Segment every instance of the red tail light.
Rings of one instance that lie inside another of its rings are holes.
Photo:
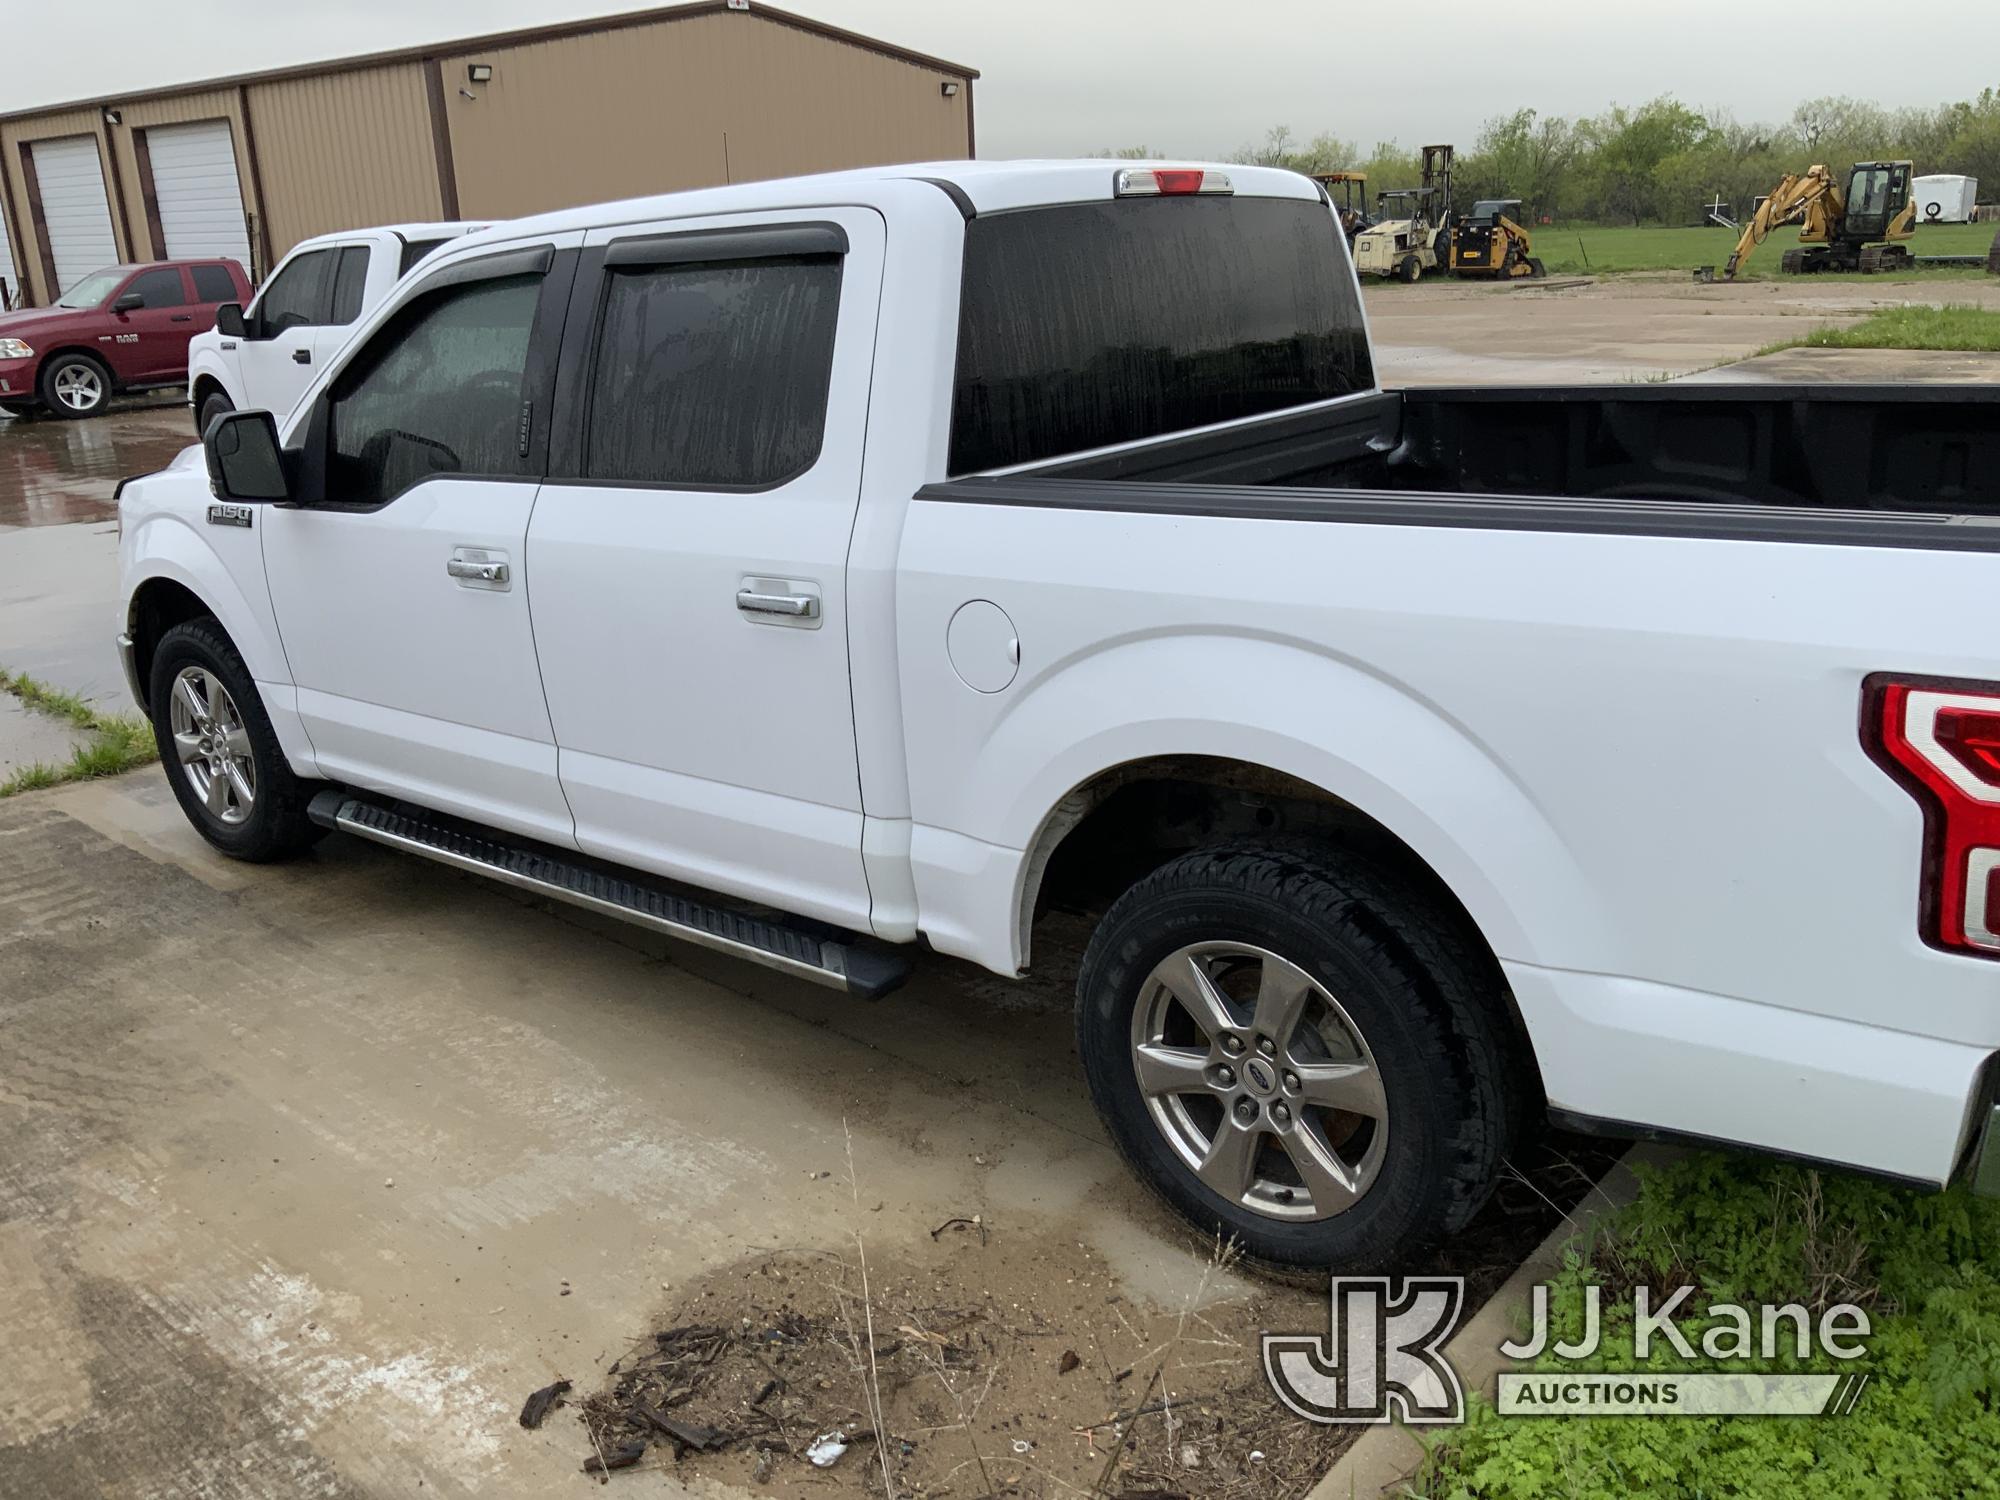
[[[1921,922],[1924,940],[1947,950],[2000,958],[2000,684],[1870,677],[1864,696],[1864,738],[1872,755],[1913,794],[1925,812],[1926,850]]]

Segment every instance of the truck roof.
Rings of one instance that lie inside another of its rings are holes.
[[[958,161],[905,164],[697,189],[560,210],[506,222],[489,231],[494,239],[589,229],[622,222],[828,204],[830,195],[846,196],[882,184],[920,181],[942,186],[980,212],[1112,199],[1114,174],[1124,169],[1192,169],[1225,174],[1237,195],[1311,200],[1321,192],[1306,176],[1284,169],[1218,162],[1083,159],[1079,160]]]
[[[455,237],[491,227],[492,221],[440,221],[432,222],[358,226],[310,237],[299,242],[294,248],[310,247],[335,243],[362,235],[392,233],[406,240]]]

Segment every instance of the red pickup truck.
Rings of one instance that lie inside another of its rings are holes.
[[[213,327],[219,304],[249,301],[251,286],[240,264],[224,258],[112,266],[81,279],[48,308],[0,314],[0,411],[19,417],[40,406],[60,418],[77,419],[101,413],[114,393],[157,386],[176,386],[186,383],[189,339]]]

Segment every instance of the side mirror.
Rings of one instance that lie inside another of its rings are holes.
[[[239,302],[226,302],[219,305],[216,312],[215,331],[227,337],[243,338],[247,336],[243,307]]]
[[[143,309],[146,305],[143,295],[136,292],[128,292],[118,297],[113,303],[111,309],[115,313],[124,313]]]
[[[265,410],[223,412],[212,421],[203,440],[212,491],[219,500],[241,502],[284,502],[291,496],[273,415]]]

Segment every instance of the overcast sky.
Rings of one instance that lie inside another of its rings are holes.
[[[1701,0],[1593,0],[1565,6],[1488,0],[1422,0],[1415,4],[1296,0],[796,0],[786,8],[981,70],[976,102],[982,156],[1089,154],[1101,148],[1145,144],[1174,155],[1219,155],[1261,139],[1271,125],[1287,124],[1301,140],[1326,129],[1367,149],[1377,140],[1472,142],[1483,119],[1526,105],[1569,116],[1671,92],[1695,107],[1724,106],[1741,119],[1782,119],[1802,97],[1843,93],[1900,106],[1968,97],[1995,83],[2000,23],[1992,0],[1928,0],[1907,15],[1872,0],[1814,0],[1808,7]],[[190,0],[92,0],[84,9],[0,3],[7,67],[0,69],[0,111],[640,7],[584,0]]]

